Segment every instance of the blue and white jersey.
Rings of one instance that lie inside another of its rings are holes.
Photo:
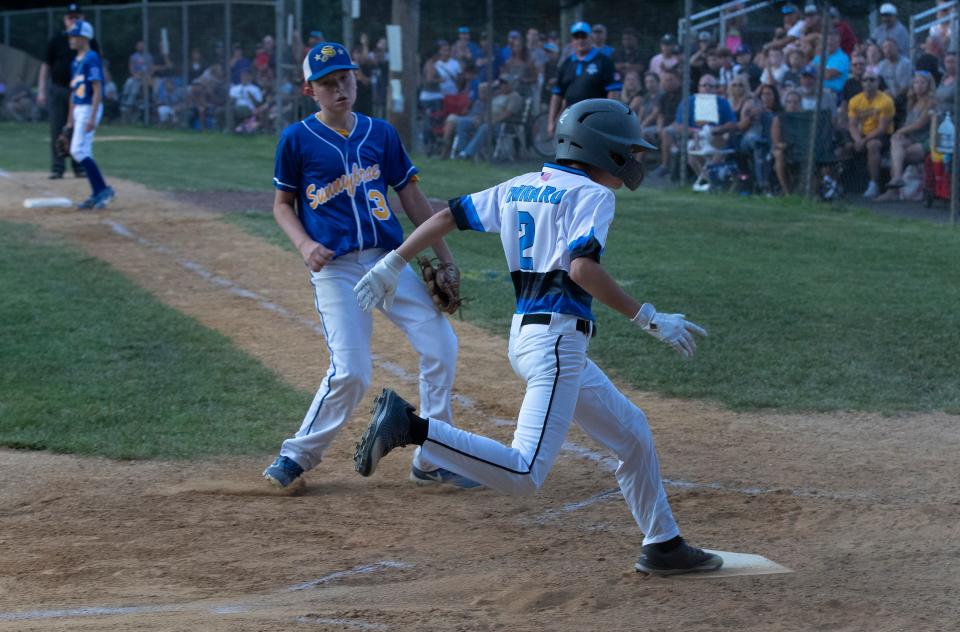
[[[410,182],[417,170],[410,160],[395,129],[385,121],[357,114],[353,130],[346,136],[324,124],[314,115],[290,126],[282,133],[276,152],[274,186],[278,189],[297,193],[299,216],[305,230],[311,238],[334,252],[337,257],[349,252],[373,248],[396,249],[403,241],[403,229],[387,201],[388,185],[399,191]]]
[[[92,50],[88,50],[82,57],[75,58],[71,63],[71,75],[70,88],[72,93],[74,105],[91,105],[93,98],[93,82],[103,82],[102,62],[98,54]]]
[[[524,174],[481,192],[450,200],[450,207],[459,228],[488,232],[499,232],[516,293],[516,313],[562,313],[593,320],[590,295],[569,278],[570,262],[579,257],[590,257],[598,261],[604,249],[610,225],[614,217],[615,201],[612,190],[591,180],[584,171],[561,165],[546,163],[541,172]]]

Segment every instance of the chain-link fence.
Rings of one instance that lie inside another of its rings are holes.
[[[950,111],[956,121],[956,0],[886,3],[858,0],[829,5],[778,0],[740,0],[708,3],[659,0],[649,2],[530,0],[521,6],[502,0],[452,4],[443,0],[393,0],[389,3],[352,0],[178,0],[117,5],[93,5],[87,10],[112,76],[108,105],[112,118],[146,124],[238,131],[275,130],[315,109],[311,100],[301,94],[300,59],[311,44],[322,39],[345,42],[360,66],[357,111],[390,118],[416,150],[450,158],[511,160],[552,155],[552,125],[564,105],[584,96],[613,96],[636,109],[647,133],[662,150],[648,157],[656,177],[711,191],[729,190],[747,194],[799,194],[831,199],[841,196],[937,202],[951,196],[952,147],[943,147],[947,135],[936,133]],[[60,9],[0,13],[4,43],[43,59],[45,41],[62,29]]]

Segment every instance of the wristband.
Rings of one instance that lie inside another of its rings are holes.
[[[636,314],[630,321],[644,329],[649,329],[652,318],[656,315],[656,311],[653,305],[649,303],[644,303]]]

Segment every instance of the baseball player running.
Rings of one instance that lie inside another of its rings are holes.
[[[356,66],[341,43],[317,43],[303,60],[303,74],[321,111],[285,129],[276,150],[274,217],[309,267],[315,298],[330,356],[330,366],[295,436],[285,440],[275,461],[262,474],[280,489],[290,486],[304,472],[313,469],[369,387],[372,371],[370,347],[372,315],[359,309],[352,290],[360,278],[403,240],[403,230],[387,199],[388,185],[395,190],[410,221],[418,225],[432,215],[431,207],[416,184],[416,167],[412,164],[394,128],[385,121],[352,112],[356,96]],[[404,265],[394,275],[401,291],[385,315],[404,332],[419,356],[420,414],[451,419],[451,390],[455,376],[457,338],[447,319],[436,309],[421,280]],[[449,484],[463,488],[476,488],[479,484],[434,465],[417,450],[409,477],[418,484]],[[441,238],[431,244],[441,262],[452,263],[453,257]]]
[[[589,99],[570,106],[558,120],[556,162],[545,164],[540,172],[525,174],[481,192],[451,200],[449,207],[418,227],[399,248],[383,257],[354,287],[358,302],[365,311],[403,293],[395,272],[424,247],[456,228],[499,233],[516,291],[516,310],[508,339],[510,364],[527,385],[512,444],[508,447],[491,439],[454,428],[438,417],[414,415],[413,408],[389,388],[377,399],[371,423],[356,447],[356,470],[365,477],[373,473],[380,459],[394,448],[415,443],[431,461],[506,494],[532,494],[541,487],[558,454],[572,420],[620,459],[616,475],[624,498],[645,537],[636,570],[663,575],[718,569],[723,559],[686,543],[681,537],[660,479],[658,458],[645,414],[625,397],[586,355],[589,342],[596,330],[591,305],[592,296],[626,316],[643,331],[668,344],[686,358],[695,354],[694,335],[706,336],[706,331],[680,314],[660,313],[649,303],[641,304],[625,293],[599,263],[614,214],[614,190],[625,184],[632,191],[641,184],[644,174],[641,154],[652,146],[643,140],[639,120],[628,107],[610,99]]]
[[[78,20],[68,32],[70,47],[78,52],[72,63],[67,127],[73,129],[70,141],[70,153],[74,161],[83,166],[92,189],[92,195],[77,206],[81,209],[103,209],[115,196],[115,191],[107,185],[92,155],[95,132],[103,113],[103,71],[99,55],[89,47],[95,31],[90,23]]]

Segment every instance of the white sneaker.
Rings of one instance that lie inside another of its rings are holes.
[[[870,181],[866,190],[863,194],[863,198],[868,199],[872,199],[878,196],[879,192],[877,185],[874,181]]]

